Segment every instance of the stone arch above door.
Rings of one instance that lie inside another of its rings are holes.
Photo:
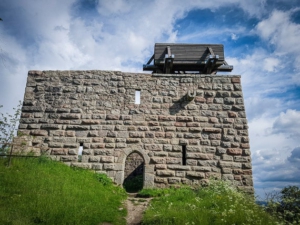
[[[153,165],[149,165],[150,161],[150,157],[145,153],[143,149],[135,149],[131,148],[133,149],[128,149],[121,151],[117,161],[117,163],[124,165],[122,166],[123,170],[121,171],[119,171],[119,175],[117,176],[115,180],[117,184],[122,185],[124,180],[124,171],[126,158],[132,153],[138,153],[144,160],[144,188],[149,188],[154,187],[154,167]]]

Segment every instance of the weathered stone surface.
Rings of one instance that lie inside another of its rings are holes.
[[[114,157],[112,156],[101,156],[101,162],[104,163],[113,163],[114,161]]]
[[[152,157],[151,160],[152,163],[157,164],[165,164],[166,163],[166,159],[161,157]]]
[[[193,117],[183,116],[177,116],[176,119],[176,121],[183,122],[192,122],[193,121]]]
[[[214,133],[221,133],[221,129],[217,128],[207,127],[208,128],[203,128],[202,132],[203,130],[203,132]]]
[[[166,170],[157,170],[156,173],[158,176],[175,176],[175,172],[174,171]]]
[[[68,149],[66,148],[54,148],[51,150],[51,154],[54,155],[67,155]]]
[[[192,158],[196,159],[209,160],[213,159],[213,155],[211,154],[195,153],[187,153],[187,158]]]
[[[44,130],[32,130],[31,132],[30,130],[30,135],[35,136],[48,136],[48,131]]]
[[[228,148],[227,150],[227,154],[234,155],[241,155],[242,153],[242,149],[236,148]]]
[[[162,145],[156,144],[145,144],[145,150],[157,151],[161,151],[163,147]]]
[[[144,187],[165,187],[182,183],[187,184],[200,184],[200,180],[204,181],[212,176],[231,180],[251,191],[252,185],[251,155],[247,128],[248,129],[241,87],[240,76],[223,76],[204,74],[142,74],[113,71],[33,71],[28,73],[28,79],[19,130],[24,134],[36,137],[27,141],[25,147],[19,146],[15,149],[33,149],[37,152],[42,151],[49,152],[52,158],[66,162],[70,165],[93,169],[98,172],[105,173],[119,184],[123,183],[126,164],[134,167],[135,162],[142,162],[144,166],[140,167],[144,178]],[[134,104],[135,90],[141,90],[141,104]],[[187,102],[186,95],[191,88],[195,91],[196,96],[191,100]],[[82,148],[82,162],[77,162],[80,148]],[[134,152],[139,157],[131,157]]]
[[[186,172],[187,176],[188,176],[200,178],[205,178],[205,173],[201,172],[188,171]]]

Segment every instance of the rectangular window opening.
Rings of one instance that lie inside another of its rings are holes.
[[[84,143],[80,143],[80,145],[78,151],[78,162],[81,162],[82,160],[83,144]]]
[[[141,90],[135,90],[135,104],[140,104],[140,98]]]
[[[186,165],[186,145],[182,145],[182,165]]]

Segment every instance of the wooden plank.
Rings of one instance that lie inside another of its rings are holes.
[[[172,51],[172,54],[178,57],[184,57],[182,56],[193,57],[200,57],[207,56],[207,58],[210,54],[206,52],[180,52]],[[165,53],[158,53],[154,55],[155,60],[156,59],[160,58],[164,58],[165,57]],[[220,57],[224,57],[224,53],[223,55],[222,52],[215,52],[215,55],[219,55]]]
[[[206,59],[204,58],[209,58],[210,55],[208,54],[188,54],[190,53],[183,54],[179,54],[172,52],[172,55],[173,53],[175,59],[183,59],[196,58],[194,59],[199,58],[197,59],[201,58]],[[165,55],[161,54],[162,55],[158,55],[154,56],[154,59],[164,59],[165,57]],[[219,58],[223,58],[225,57],[221,54],[215,53],[215,55],[219,55]]]
[[[207,44],[209,43],[203,44],[197,44],[181,43],[157,43],[156,42],[155,47],[162,46],[177,46],[181,47],[184,46],[182,47],[191,46],[222,46],[222,47],[225,45],[221,44]]]
[[[198,64],[200,65],[201,64],[205,65],[207,63],[204,61],[199,60],[185,61],[175,61],[174,59],[173,64],[174,65],[188,65],[186,66]],[[163,61],[159,60],[157,60],[156,62],[155,60],[155,65],[160,66],[160,65],[164,65],[164,59]],[[217,60],[216,65],[222,65],[224,64],[223,61],[218,61]]]
[[[206,46],[170,46],[171,49],[176,49],[180,50],[185,49],[195,49],[204,50],[202,51],[207,50],[207,47],[209,47],[213,49],[218,49],[222,50],[224,49],[223,47],[218,45],[212,46],[204,45]],[[163,46],[155,47],[155,49],[160,50],[165,49],[167,48],[167,44],[166,46]]]
[[[211,48],[215,55],[219,55],[221,61],[222,60],[224,59],[224,50],[223,45],[219,44],[218,45],[208,44],[167,44],[163,43],[165,44],[156,44],[155,46],[155,50],[154,59],[160,59],[164,58],[167,53],[167,46],[170,46],[171,51],[174,56],[175,54],[175,60],[179,58],[180,59],[203,59],[207,57],[209,57],[210,54],[208,49],[206,48]]]
[[[213,49],[214,50],[218,50],[222,51],[224,50],[223,46],[217,45],[211,46],[207,45],[199,46],[192,46],[188,45],[186,46],[170,46],[170,47],[172,51],[175,50],[194,50],[203,51],[207,51],[207,47],[209,47]],[[167,47],[169,45],[164,45],[166,46],[158,46],[160,47],[156,46],[155,48],[155,51],[164,51]]]
[[[209,47],[213,49],[217,49],[222,50],[224,49],[223,46],[216,45],[214,46],[170,46],[170,48],[175,50],[175,49],[179,50],[190,49],[195,49],[203,51],[206,51],[207,49],[207,47]],[[162,46],[156,47],[154,48],[158,50],[163,50],[167,48],[167,44],[166,46]]]
[[[224,46],[221,44],[188,44],[166,43],[156,43],[154,49],[154,64],[158,70],[166,70],[165,59],[165,55],[174,55],[175,57],[173,60],[173,66],[172,71],[193,71],[208,72],[207,69],[212,71],[218,70],[218,68],[226,63],[224,57]],[[207,61],[211,55],[218,55],[219,57],[218,61],[209,65],[209,69],[207,67]],[[225,67],[224,70],[226,70],[229,68]]]
[[[190,54],[188,53],[197,54],[201,54],[205,53],[206,54],[211,54],[207,51],[198,51],[194,49],[188,50],[181,50],[181,51],[174,49],[176,50],[172,49],[171,50],[172,54],[176,54],[174,53],[181,54]],[[215,56],[218,52],[218,54],[223,55],[224,55],[224,52],[219,50],[214,50]],[[167,51],[157,51],[156,50],[155,55],[165,53],[167,53]]]

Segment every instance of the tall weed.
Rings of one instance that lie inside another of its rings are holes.
[[[193,224],[210,225],[214,224],[218,225],[235,224],[254,224],[269,225],[279,224],[276,220],[269,215],[259,206],[254,202],[254,198],[246,195],[237,191],[227,183],[220,181],[211,181],[210,185],[193,190],[189,187],[185,187],[177,189],[172,188],[167,190],[169,193],[153,199],[149,208],[145,213],[143,220],[143,224],[147,225],[154,224],[161,224],[166,225],[170,224],[175,225],[189,225]]]

